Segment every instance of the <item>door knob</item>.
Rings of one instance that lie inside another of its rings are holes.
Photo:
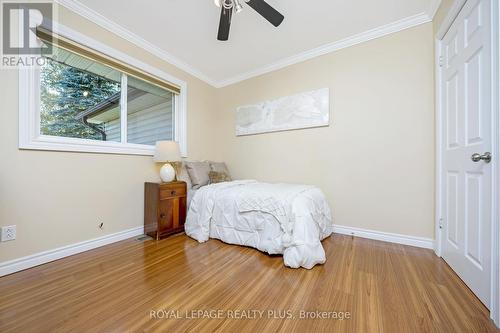
[[[473,154],[471,158],[473,162],[478,162],[482,160],[486,162],[486,163],[490,163],[492,158],[492,157],[490,152],[487,152],[482,155],[477,153]]]

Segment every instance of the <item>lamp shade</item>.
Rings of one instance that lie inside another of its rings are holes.
[[[154,158],[154,162],[170,162],[177,161],[181,160],[180,148],[178,143],[174,141],[159,141],[156,142]]]

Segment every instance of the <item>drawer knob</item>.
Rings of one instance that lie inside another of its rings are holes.
[[[163,213],[160,214],[160,219],[161,219],[165,218],[165,214]]]
[[[175,189],[174,191],[173,189],[171,192],[171,195],[175,195],[176,193]]]

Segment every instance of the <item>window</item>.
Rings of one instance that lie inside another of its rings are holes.
[[[54,47],[54,53],[52,57],[46,59],[46,63],[40,68],[40,135],[121,142],[120,121],[121,73],[105,66],[101,66],[94,62],[62,49]]]
[[[175,130],[174,125],[175,95],[172,93],[140,80],[131,77],[128,80],[128,90],[127,101],[128,105],[127,112],[127,141],[131,143],[138,144],[155,145],[156,141],[165,140],[173,140]]]
[[[51,55],[47,55],[45,63],[39,68],[27,68],[20,70],[20,148],[153,155],[156,141],[167,140],[174,140],[180,143],[182,153],[186,156],[185,130],[186,84],[118,52],[87,38],[85,46],[70,38],[40,30],[38,36],[47,41],[53,41],[53,51]],[[66,28],[67,33],[77,35]],[[99,48],[106,50],[98,52]]]

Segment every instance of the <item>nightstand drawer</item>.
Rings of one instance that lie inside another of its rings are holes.
[[[170,198],[182,196],[186,196],[186,187],[183,183],[178,185],[171,185],[167,187],[169,188],[160,188],[160,200],[162,200]]]
[[[186,183],[182,182],[173,182],[169,183],[145,183],[145,190],[144,227],[146,234],[158,240],[163,237],[184,231],[184,227],[187,211]]]

